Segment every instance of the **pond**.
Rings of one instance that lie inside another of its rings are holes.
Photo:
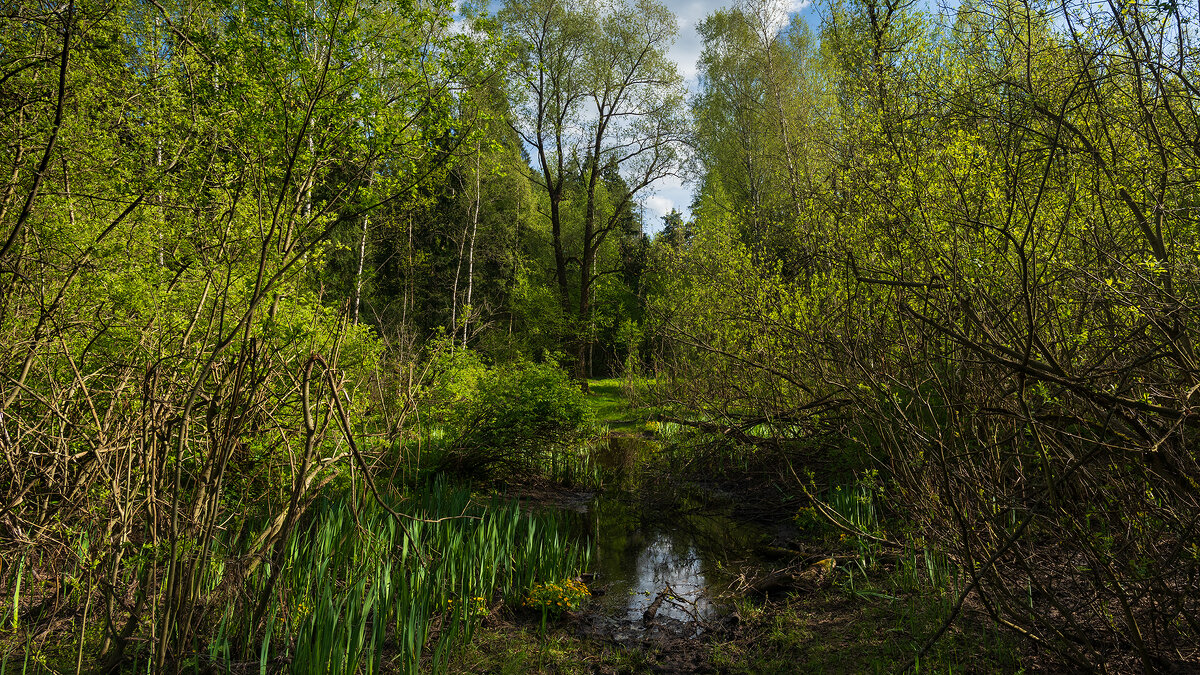
[[[767,538],[762,529],[729,518],[728,510],[682,498],[665,504],[642,493],[610,492],[597,495],[576,520],[582,532],[593,544],[592,572],[596,575],[591,584],[595,598],[591,608],[617,635],[640,633],[652,627],[694,637],[703,631],[706,623],[718,617],[722,609],[721,596],[742,566],[752,558],[754,549]]]

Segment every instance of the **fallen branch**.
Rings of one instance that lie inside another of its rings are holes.
[[[661,590],[643,614],[642,622],[644,626],[648,626],[654,621],[661,606],[664,600],[675,594],[668,583],[662,591]]]

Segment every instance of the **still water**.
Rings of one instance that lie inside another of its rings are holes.
[[[581,533],[594,543],[592,569],[596,576],[592,586],[596,596],[592,609],[619,623],[645,627],[652,623],[686,628],[687,632],[700,632],[704,623],[721,612],[721,596],[764,535],[760,530],[732,520],[721,509],[678,501],[666,506],[633,493],[608,493],[597,496],[580,516]],[[654,606],[652,621],[645,617]]]

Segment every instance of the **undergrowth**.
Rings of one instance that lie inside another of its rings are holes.
[[[260,528],[250,522],[216,541],[213,561],[198,580],[208,601],[194,610],[207,615],[206,630],[191,638],[192,652],[171,656],[182,671],[240,664],[262,673],[276,664],[290,662],[292,672],[356,673],[445,671],[454,650],[469,641],[490,607],[518,606],[537,585],[573,578],[587,565],[588,549],[562,534],[555,518],[523,513],[515,502],[494,499],[487,503],[475,502],[468,489],[437,481],[411,495],[385,495],[384,501],[397,517],[372,500],[332,494],[314,504],[305,523],[275,556],[247,572],[248,559],[243,555]],[[9,673],[75,672],[74,652],[58,649],[64,635],[45,633],[39,625],[20,625],[20,590],[18,586],[0,670]],[[120,669],[129,672],[145,672],[148,653],[130,653]],[[99,634],[84,633],[86,641],[99,640]],[[144,569],[127,569],[130,580]],[[79,645],[87,654],[98,645]],[[155,560],[146,557],[139,565],[153,565]]]

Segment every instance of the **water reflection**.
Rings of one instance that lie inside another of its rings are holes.
[[[642,624],[647,611],[653,606],[655,622],[678,622],[689,624],[711,617],[718,611],[713,599],[731,579],[727,572],[733,560],[745,557],[762,534],[721,514],[701,509],[673,509],[674,515],[668,516],[659,509],[639,505],[632,495],[600,495],[592,504],[585,517],[588,537],[595,543],[593,566],[596,575],[596,587],[604,590],[604,594],[597,597],[601,612],[615,620]],[[655,601],[668,589],[662,600],[655,605]]]
[[[649,542],[639,555],[629,578],[617,581],[615,585],[619,587],[629,586],[625,593],[628,597],[625,610],[625,618],[629,620],[641,620],[660,593],[670,589],[669,593],[658,606],[656,617],[669,618],[685,622],[707,617],[712,613],[713,607],[707,593],[707,583],[699,555],[694,547],[689,547],[681,553],[677,552],[669,538],[660,535]]]

